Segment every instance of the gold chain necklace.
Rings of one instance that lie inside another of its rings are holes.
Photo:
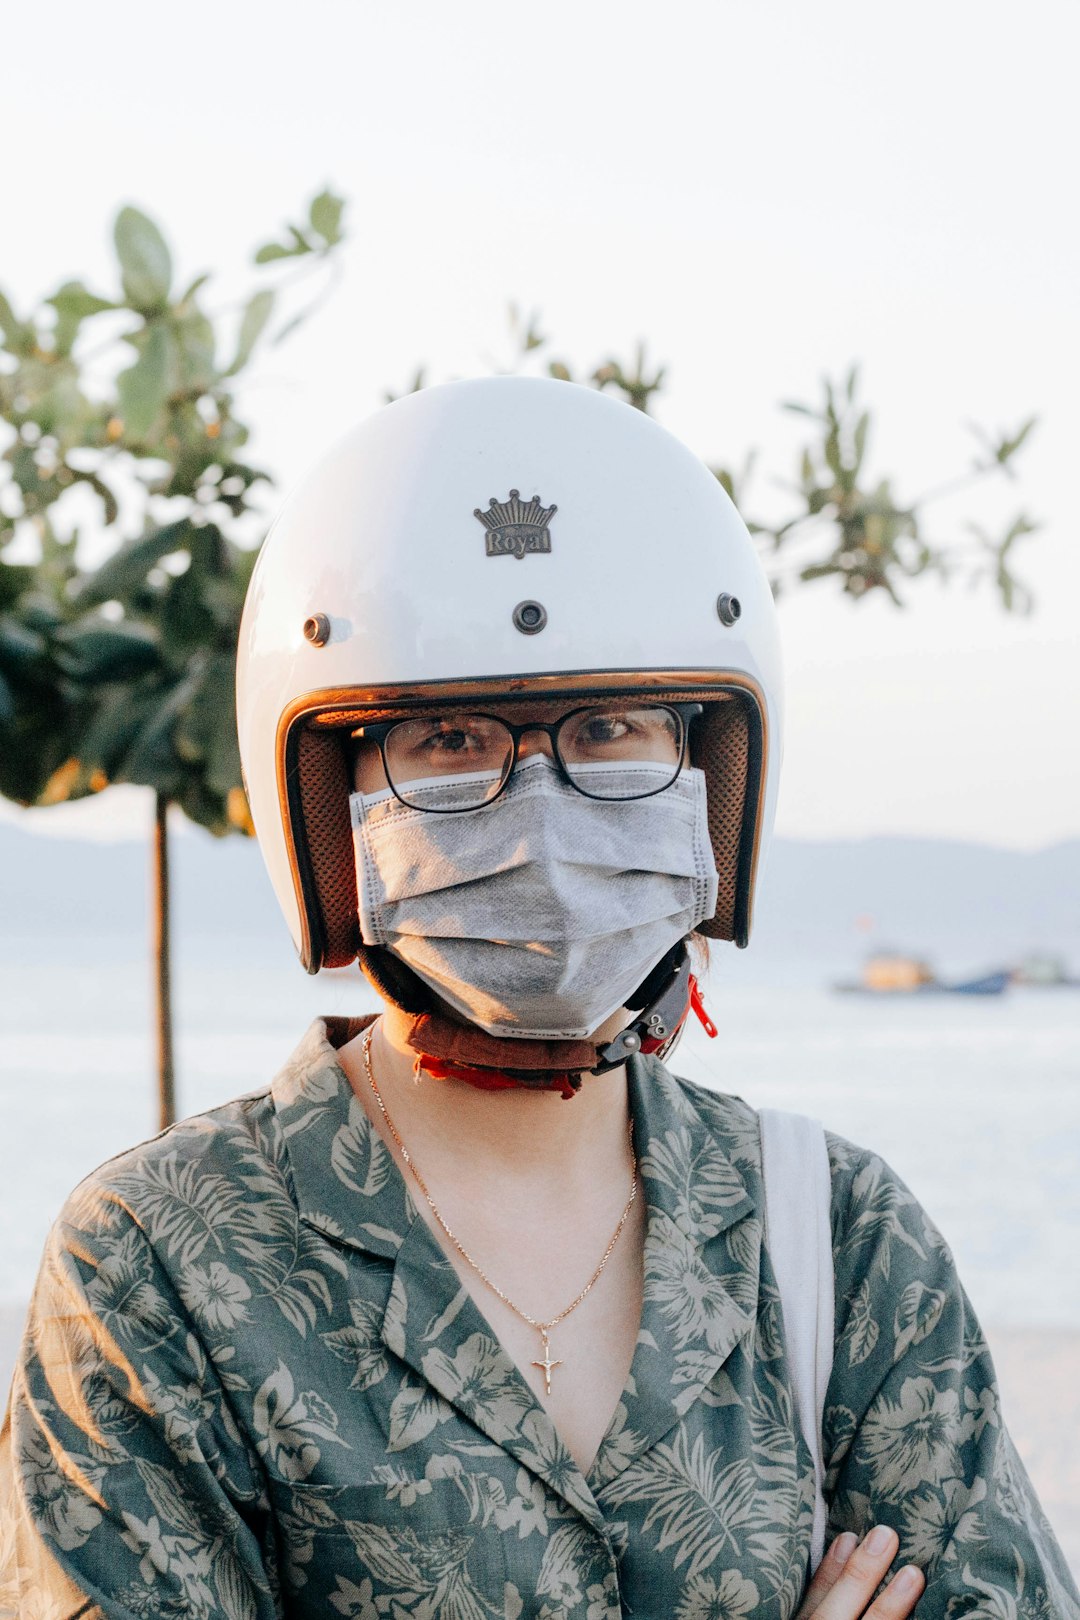
[[[539,1332],[544,1358],[530,1363],[544,1370],[546,1394],[551,1395],[551,1371],[564,1362],[551,1359],[549,1333],[582,1303],[600,1277],[626,1224],[637,1195],[637,1163],[633,1147],[633,1123],[631,1119],[628,1132],[632,1163],[632,1178],[630,1196],[597,1268],[585,1286],[569,1305],[552,1318],[542,1322],[530,1315],[513,1302],[501,1288],[489,1278],[483,1269],[468,1252],[445,1221],[390,1116],[374,1078],[370,1050],[374,1025],[365,1030],[362,1048],[363,1059],[368,1080],[385,1123],[397,1146],[404,1162],[411,1172],[441,1229],[467,1264],[476,1272],[487,1287],[521,1319]]]

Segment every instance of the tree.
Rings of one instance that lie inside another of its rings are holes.
[[[250,491],[269,476],[244,456],[249,430],[237,412],[234,389],[261,341],[280,342],[313,305],[270,332],[287,277],[255,290],[239,310],[209,314],[203,305],[206,274],[175,294],[171,256],[161,231],[145,214],[126,206],[114,222],[120,291],[108,299],[69,281],[24,320],[1,294],[0,413],[13,435],[2,456],[8,475],[0,490],[0,792],[22,804],[55,804],[122,782],[146,785],[155,793],[154,877],[159,1089],[162,1124],[173,1116],[172,1022],[170,1016],[168,814],[170,803],[215,834],[252,831],[243,792],[233,713],[233,667],[240,612],[257,549],[250,539]],[[328,263],[342,240],[343,201],[326,190],[311,202],[306,223],[256,251],[257,266],[302,259],[305,267]],[[81,519],[125,539],[103,564],[87,572],[78,566]],[[237,330],[225,360],[220,330],[232,315]],[[113,375],[93,389],[94,372],[111,359]]]
[[[774,596],[796,585],[830,578],[855,600],[881,589],[900,607],[905,582],[930,573],[945,582],[961,578],[975,585],[991,583],[1007,611],[1029,612],[1034,605],[1030,592],[1011,572],[1013,547],[1039,526],[1019,511],[996,540],[973,522],[966,526],[974,540],[932,542],[924,536],[925,509],[938,497],[998,472],[1013,480],[1013,460],[1033,430],[1038,418],[1029,418],[1015,432],[992,435],[972,424],[980,451],[967,473],[901,504],[892,494],[895,478],[881,477],[870,487],[863,467],[872,424],[871,413],[857,402],[858,366],[852,365],[842,386],[822,377],[823,402],[818,408],[786,400],[780,407],[815,424],[814,437],[800,449],[795,479],[772,479],[794,498],[796,510],[780,525],[753,518],[748,489],[759,452],[749,451],[739,474],[721,465],[712,468],[759,541]],[[577,378],[564,360],[548,357],[550,343],[535,312],[526,318],[514,304],[508,306],[512,353],[505,371],[518,372],[539,360],[549,376],[615,392],[632,406],[647,413],[665,384],[666,368],[648,366],[644,344],[639,344],[631,366],[611,357]],[[425,387],[425,369],[419,369],[408,392]]]
[[[147,216],[128,206],[115,219],[120,295],[106,299],[71,280],[23,319],[0,293],[0,415],[12,435],[0,459],[7,476],[0,484],[0,793],[24,805],[61,803],[124,781],[148,786],[155,794],[154,883],[160,1114],[164,1125],[173,1115],[167,816],[171,804],[216,835],[252,832],[242,785],[233,713],[233,666],[242,605],[260,537],[250,491],[271,476],[246,460],[247,431],[233,392],[261,344],[280,342],[316,305],[275,324],[294,267],[330,271],[316,303],[330,291],[342,236],[343,201],[326,190],[311,202],[305,223],[257,249],[256,266],[276,265],[277,285],[258,287],[237,310],[209,313],[203,306],[205,274],[174,296],[171,254],[161,232]],[[857,368],[851,367],[842,388],[823,378],[823,405],[784,404],[814,425],[788,489],[796,508],[779,526],[748,517],[776,590],[829,579],[855,600],[883,589],[899,606],[908,582],[924,574],[992,580],[1006,609],[1027,610],[1032,600],[1011,573],[1011,549],[1036,526],[1021,512],[998,540],[975,529],[975,544],[931,543],[923,536],[923,509],[940,490],[902,504],[892,495],[895,478],[867,483],[863,466],[872,418],[857,402]],[[665,382],[664,368],[649,368],[642,344],[630,365],[608,358],[577,380],[537,327],[511,307],[512,371],[540,364],[551,377],[612,391],[647,412]],[[982,454],[964,478],[1006,473],[1034,426],[1033,418],[1011,435],[981,436]],[[117,548],[93,570],[79,565],[80,522],[118,537]],[[753,452],[738,475],[718,466],[714,472],[746,516]],[[95,384],[95,366],[120,354],[131,362]],[[233,316],[236,330],[226,364],[220,328]]]

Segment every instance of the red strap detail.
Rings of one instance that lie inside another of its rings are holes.
[[[718,1030],[708,1014],[704,1004],[696,977],[692,973],[689,977],[689,988],[690,1004],[709,1037],[715,1038],[718,1034]]]
[[[422,1070],[436,1080],[455,1079],[486,1091],[496,1091],[515,1088],[559,1091],[564,1099],[572,1099],[580,1085],[580,1077],[571,1075],[568,1071],[553,1071],[544,1081],[524,1080],[502,1071],[452,1063],[428,1054],[419,1053],[414,1062],[414,1073],[419,1076]]]
[[[640,1050],[645,1055],[650,1055],[672,1042],[682,1029],[692,1008],[710,1037],[717,1037],[718,1030],[707,1013],[696,978],[692,974],[688,976],[688,1003],[673,1031],[669,1034],[662,1037],[647,1037],[643,1039]]]

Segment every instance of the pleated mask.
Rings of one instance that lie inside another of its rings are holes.
[[[715,911],[718,882],[708,830],[704,772],[687,766],[670,786],[645,799],[590,799],[570,786],[547,757],[537,753],[519,762],[505,790],[493,803],[458,813],[432,813],[403,804],[388,790],[350,795],[361,931],[365,943],[386,946],[462,1017],[493,1036],[578,1040],[590,1036],[634,992],[669,948]],[[642,769],[668,775],[668,767],[633,763],[634,786],[640,786]],[[612,791],[611,765],[603,765],[607,786]]]

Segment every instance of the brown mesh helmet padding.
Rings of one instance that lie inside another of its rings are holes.
[[[314,890],[318,915],[309,917],[315,966],[338,967],[347,965],[356,959],[360,942],[353,844],[348,799],[352,790],[347,749],[347,734],[339,731],[319,731],[305,725],[298,738],[297,767],[301,816],[312,883],[304,888]]]
[[[294,741],[291,818],[298,865],[306,901],[310,942],[308,969],[345,966],[356,960],[360,945],[353,845],[348,799],[352,789],[348,735],[357,725],[403,712],[368,708],[310,715],[299,721]],[[700,700],[706,705],[692,732],[691,759],[706,775],[709,829],[718,876],[718,898],[714,917],[698,925],[701,934],[745,944],[748,925],[750,864],[759,790],[760,728],[754,703],[745,693],[713,688],[649,692],[650,701]]]
[[[746,895],[740,894],[744,822],[747,804],[750,728],[748,700],[741,700],[707,703],[692,733],[691,762],[705,772],[710,837],[718,876],[718,896],[714,917],[698,925],[699,932],[715,938],[733,941],[746,926],[739,909],[745,912]]]

